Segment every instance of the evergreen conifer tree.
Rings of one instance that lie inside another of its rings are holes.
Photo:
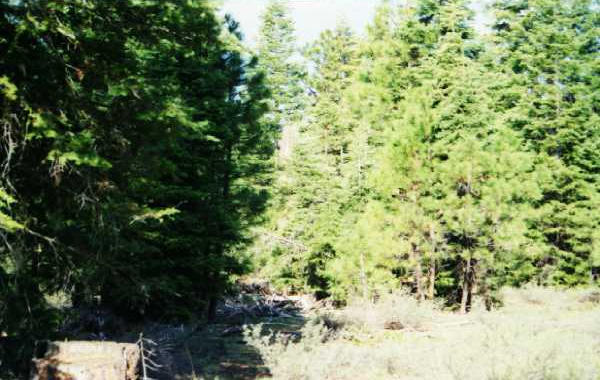
[[[597,6],[591,1],[569,1],[558,3],[551,1],[501,1],[496,3],[497,19],[495,26],[496,38],[500,53],[496,64],[505,69],[509,78],[498,92],[498,105],[507,116],[511,127],[522,134],[531,148],[546,158],[548,166],[554,168],[552,184],[545,188],[543,200],[538,204],[542,214],[534,230],[540,240],[548,244],[548,249],[533,263],[540,268],[538,282],[570,285],[587,282],[591,273],[598,264],[597,233],[599,220],[596,216],[599,202],[600,123],[598,101],[598,22],[600,18]]]

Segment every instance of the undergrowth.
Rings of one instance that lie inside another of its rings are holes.
[[[597,290],[555,290],[531,287],[523,289],[506,289],[503,293],[504,306],[492,312],[485,311],[484,306],[476,307],[466,316],[445,311],[438,305],[428,301],[420,303],[406,294],[395,294],[384,297],[376,303],[356,301],[343,310],[332,310],[312,316],[300,333],[300,337],[269,333],[265,326],[255,326],[245,330],[245,340],[260,352],[273,377],[277,379],[486,379],[494,380],[523,379],[600,379],[600,298]]]

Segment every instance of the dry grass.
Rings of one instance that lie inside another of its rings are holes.
[[[508,289],[504,293],[504,307],[490,313],[477,306],[469,315],[463,316],[443,311],[439,306],[428,302],[418,303],[408,295],[396,294],[381,300],[376,304],[353,303],[346,309],[315,319],[304,327],[301,341],[292,342],[286,337],[264,337],[258,327],[246,332],[246,340],[259,350],[274,379],[540,379],[600,379],[600,297],[591,290],[576,290],[562,291],[538,288],[527,288],[522,290]],[[401,330],[387,330],[390,321],[400,322]]]

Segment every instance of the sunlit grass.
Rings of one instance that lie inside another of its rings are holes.
[[[256,330],[247,332],[246,339],[260,351],[274,378],[281,379],[588,379],[600,379],[600,302],[592,290],[558,290],[535,288],[520,289],[508,289],[503,292],[504,306],[489,313],[479,306],[466,316],[444,311],[438,306],[429,302],[418,303],[410,296],[399,294],[384,298],[375,304],[355,302],[345,309],[319,318],[320,322],[306,323],[300,342],[290,343],[285,338],[267,339]],[[385,330],[386,322],[399,321],[404,328],[398,330]],[[325,326],[336,326],[335,331]]]

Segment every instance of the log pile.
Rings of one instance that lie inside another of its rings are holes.
[[[243,295],[236,298],[232,298],[226,299],[220,307],[218,313],[220,317],[226,320],[237,318],[246,319],[270,317],[292,317],[299,312],[302,306],[295,301],[285,297],[275,296],[267,296],[269,297]]]
[[[248,282],[239,282],[237,285],[239,293],[236,296],[225,298],[218,308],[217,314],[222,319],[228,321],[235,320],[239,323],[243,323],[256,318],[264,318],[293,317],[310,310],[314,306],[315,301],[312,297],[306,296],[295,296],[283,294],[277,294],[266,281],[250,281]]]

